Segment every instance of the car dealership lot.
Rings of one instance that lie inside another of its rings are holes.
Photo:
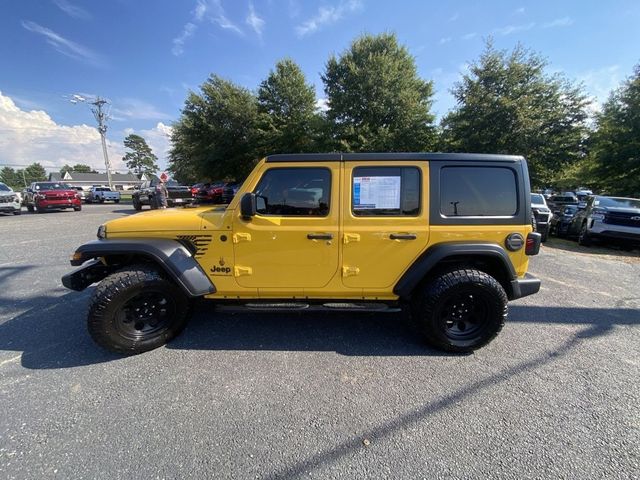
[[[0,478],[132,478],[228,477],[239,478],[369,478],[502,477],[628,478],[640,475],[640,260],[637,252],[585,248],[553,238],[531,262],[530,271],[544,280],[541,293],[512,303],[510,321],[494,342],[470,356],[447,356],[424,346],[397,316],[380,314],[305,314],[223,313],[204,302],[183,334],[164,348],[128,359],[104,352],[91,342],[83,322],[90,291],[79,293],[63,289],[59,278],[70,270],[68,258],[76,246],[94,238],[98,226],[106,220],[133,213],[130,205],[86,205],[82,211],[0,217]]]

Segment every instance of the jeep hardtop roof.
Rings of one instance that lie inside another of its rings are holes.
[[[395,152],[387,152],[385,153],[321,153],[299,154],[280,154],[270,155],[265,158],[266,163],[295,162],[314,162],[337,161],[343,162],[350,161],[406,161],[413,160],[436,161],[445,161],[494,162],[516,163],[523,161],[524,157],[516,155],[488,154],[456,153],[417,153]]]

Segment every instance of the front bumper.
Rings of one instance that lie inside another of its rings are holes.
[[[537,293],[540,289],[541,283],[540,279],[528,273],[526,273],[523,278],[519,278],[511,281],[511,286],[512,294],[509,299],[513,300]]]
[[[21,205],[20,202],[16,202],[12,203],[0,203],[0,212],[11,213],[12,213],[21,209]]]
[[[640,243],[640,228],[631,226],[614,225],[597,220],[592,220],[591,228],[589,230],[589,235],[595,238],[605,238],[628,241],[638,243]]]
[[[40,200],[35,203],[39,209],[58,209],[71,208],[81,206],[81,200],[77,198],[72,199],[48,200]]]

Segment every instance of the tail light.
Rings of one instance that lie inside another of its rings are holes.
[[[538,255],[541,243],[541,234],[536,232],[532,232],[527,235],[525,246],[525,254],[529,256],[534,255]]]

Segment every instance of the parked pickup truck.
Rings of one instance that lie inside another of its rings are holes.
[[[96,202],[103,203],[106,201],[112,201],[116,203],[120,203],[120,192],[116,191],[112,191],[109,187],[92,187],[87,197],[87,203],[91,203]]]

